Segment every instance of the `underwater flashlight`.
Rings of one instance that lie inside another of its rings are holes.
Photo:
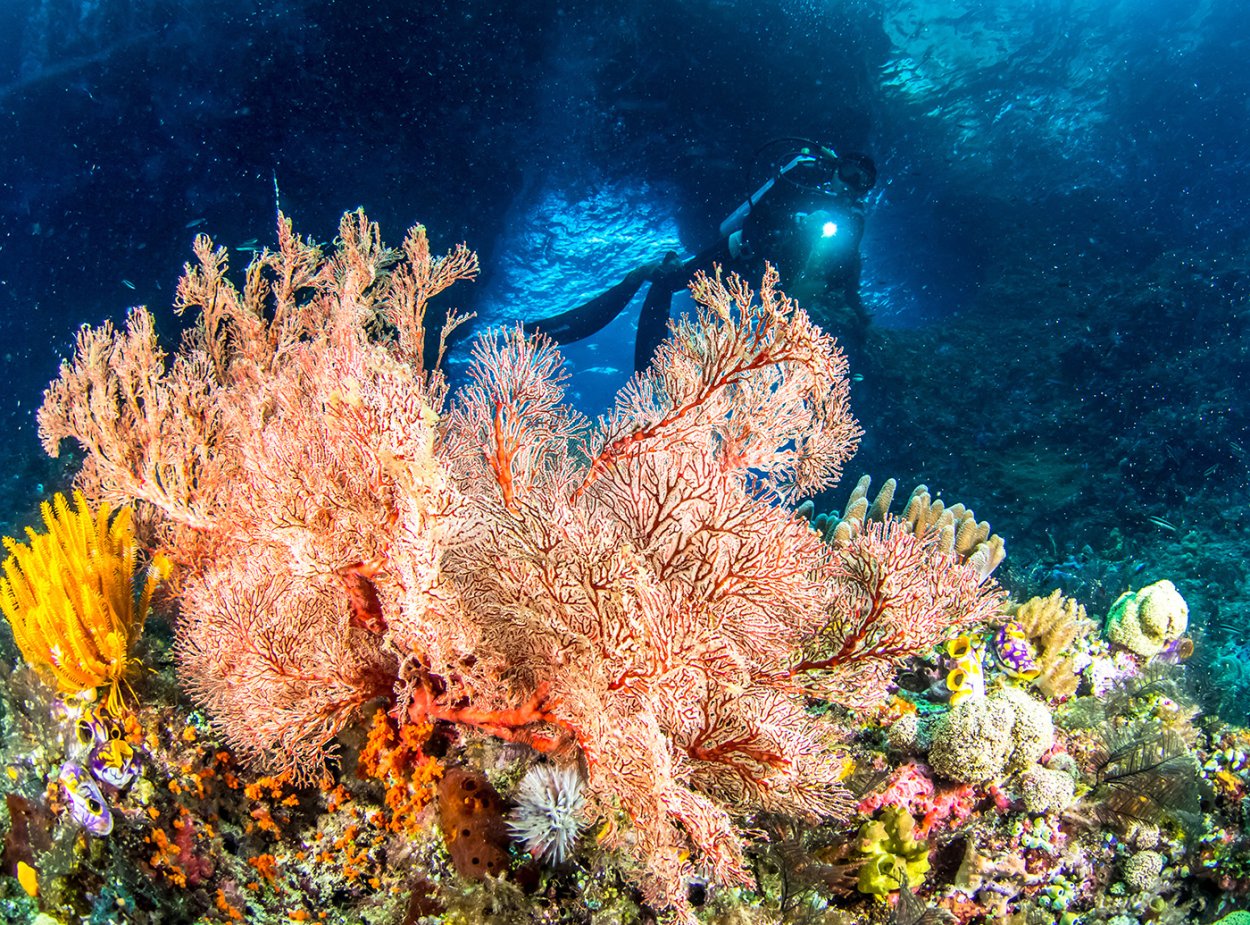
[[[795,243],[805,251],[803,262],[806,268],[803,272],[825,274],[834,272],[843,265],[852,254],[854,246],[853,236],[841,232],[854,227],[852,217],[838,210],[821,209],[797,215],[799,227],[799,237]]]
[[[836,245],[834,241],[848,216],[834,210],[821,209],[806,213],[798,213],[795,217],[803,235],[811,242],[811,246],[828,247]],[[836,246],[841,247],[840,240]]]

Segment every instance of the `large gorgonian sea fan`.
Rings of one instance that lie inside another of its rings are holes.
[[[649,370],[624,389],[612,414],[592,430],[564,402],[557,354],[551,343],[513,331],[478,342],[471,384],[453,405],[445,439],[468,519],[479,526],[465,544],[449,549],[443,563],[469,609],[482,620],[481,664],[508,666],[495,681],[476,679],[478,698],[500,708],[543,690],[553,697],[552,720],[580,746],[587,764],[586,799],[589,813],[607,821],[603,843],[623,848],[649,898],[659,906],[684,907],[684,880],[700,871],[723,883],[749,883],[736,817],[760,809],[811,819],[848,813],[852,802],[838,781],[842,765],[823,721],[809,715],[787,672],[799,649],[826,622],[833,575],[832,551],[791,508],[795,500],[834,482],[860,433],[848,410],[845,360],[828,336],[779,291],[771,269],[757,294],[741,279],[701,276],[694,283],[697,317],[676,323]]]
[[[241,290],[228,279],[226,252],[201,235],[178,288],[177,308],[192,315],[190,329],[172,358],[165,353],[147,309],[133,309],[123,331],[108,324],[79,331],[77,351],[48,389],[39,414],[40,436],[50,454],[71,437],[85,452],[78,482],[87,496],[135,505],[148,541],[166,551],[175,564],[173,587],[180,593],[177,650],[181,677],[237,750],[267,770],[316,779],[335,752],[335,736],[372,697],[395,695],[399,660],[383,638],[382,606],[392,620],[412,609],[410,647],[419,647],[423,669],[442,673],[473,650],[473,621],[439,591],[440,532],[455,501],[436,454],[439,416],[446,389],[436,362],[425,367],[425,314],[430,298],[477,271],[476,257],[462,245],[441,256],[431,254],[424,228],[413,227],[398,250],[383,246],[378,228],[359,212],[345,215],[330,253],[294,233],[288,220],[279,215],[277,248],[255,255]]]
[[[806,710],[802,675],[847,679],[866,663],[880,682],[898,659],[968,617],[962,563],[890,537],[836,552],[793,510],[797,501],[836,482],[861,433],[849,410],[846,360],[831,338],[784,294],[771,267],[757,292],[738,277],[699,276],[692,285],[697,315],[675,323],[648,371],[632,381],[596,428],[564,402],[559,353],[551,342],[515,330],[478,339],[470,382],[445,409],[448,387],[423,354],[428,300],[477,268],[464,247],[435,258],[420,227],[393,251],[363,214],[352,213],[327,254],[280,223],[278,249],[258,256],[241,291],[226,279],[226,256],[203,237],[179,288],[179,308],[199,311],[193,331],[168,363],[146,310],[134,311],[125,330],[83,329],[76,356],[49,390],[38,420],[48,450],[70,436],[84,447],[83,488],[90,496],[140,504],[143,523],[178,564],[180,673],[232,744],[259,766],[311,778],[326,770],[339,731],[373,698],[386,696],[409,722],[445,721],[576,758],[585,767],[584,812],[652,904],[687,914],[685,884],[697,874],[723,884],[748,884],[743,821],[758,810],[809,820],[847,815],[853,808],[829,724]],[[934,610],[885,591],[920,587],[936,575],[957,591]],[[852,697],[841,681],[818,688],[833,701]]]

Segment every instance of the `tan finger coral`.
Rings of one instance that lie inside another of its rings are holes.
[[[1046,597],[1034,597],[1017,608],[1013,616],[1036,649],[1036,661],[1042,670],[1035,683],[1040,692],[1049,699],[1061,699],[1071,696],[1077,689],[1079,678],[1076,672],[1074,643],[1094,629],[1094,623],[1087,618],[1084,607],[1075,599],[1064,597],[1058,589]]]
[[[1002,538],[992,533],[988,521],[977,521],[973,511],[961,503],[948,506],[942,501],[931,496],[927,487],[921,483],[912,491],[899,518],[908,524],[912,532],[918,537],[933,533],[940,535],[939,544],[942,550],[976,566],[982,577],[988,577],[1004,559],[1006,553]],[[813,525],[824,533],[826,541],[836,545],[843,545],[868,523],[884,521],[890,514],[890,509],[897,487],[896,479],[888,479],[870,503],[868,496],[871,478],[866,475],[861,477],[851,494],[841,517],[820,514]]]

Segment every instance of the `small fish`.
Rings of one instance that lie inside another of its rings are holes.
[[[121,282],[124,286],[134,291],[136,288],[135,284],[131,281],[127,279],[123,278]]]
[[[102,795],[97,784],[82,766],[73,762],[66,762],[62,767],[58,780],[66,796],[69,806],[71,818],[91,834],[100,837],[108,836],[113,828],[113,816]]]
[[[206,222],[206,218],[200,217],[190,221],[184,226],[186,229],[190,229],[201,226]]]

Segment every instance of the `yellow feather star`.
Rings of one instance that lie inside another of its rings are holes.
[[[11,625],[16,642],[26,661],[55,682],[61,693],[74,694],[109,684],[108,711],[117,713],[120,686],[130,662],[129,652],[142,630],[154,589],[172,567],[164,556],[155,556],[136,595],[136,549],[129,508],[114,513],[106,502],[94,513],[80,492],[74,492],[74,510],[60,493],[41,506],[46,534],[27,528],[27,545],[5,536],[3,543],[9,554],[3,565],[4,577],[0,577],[0,607]]]

